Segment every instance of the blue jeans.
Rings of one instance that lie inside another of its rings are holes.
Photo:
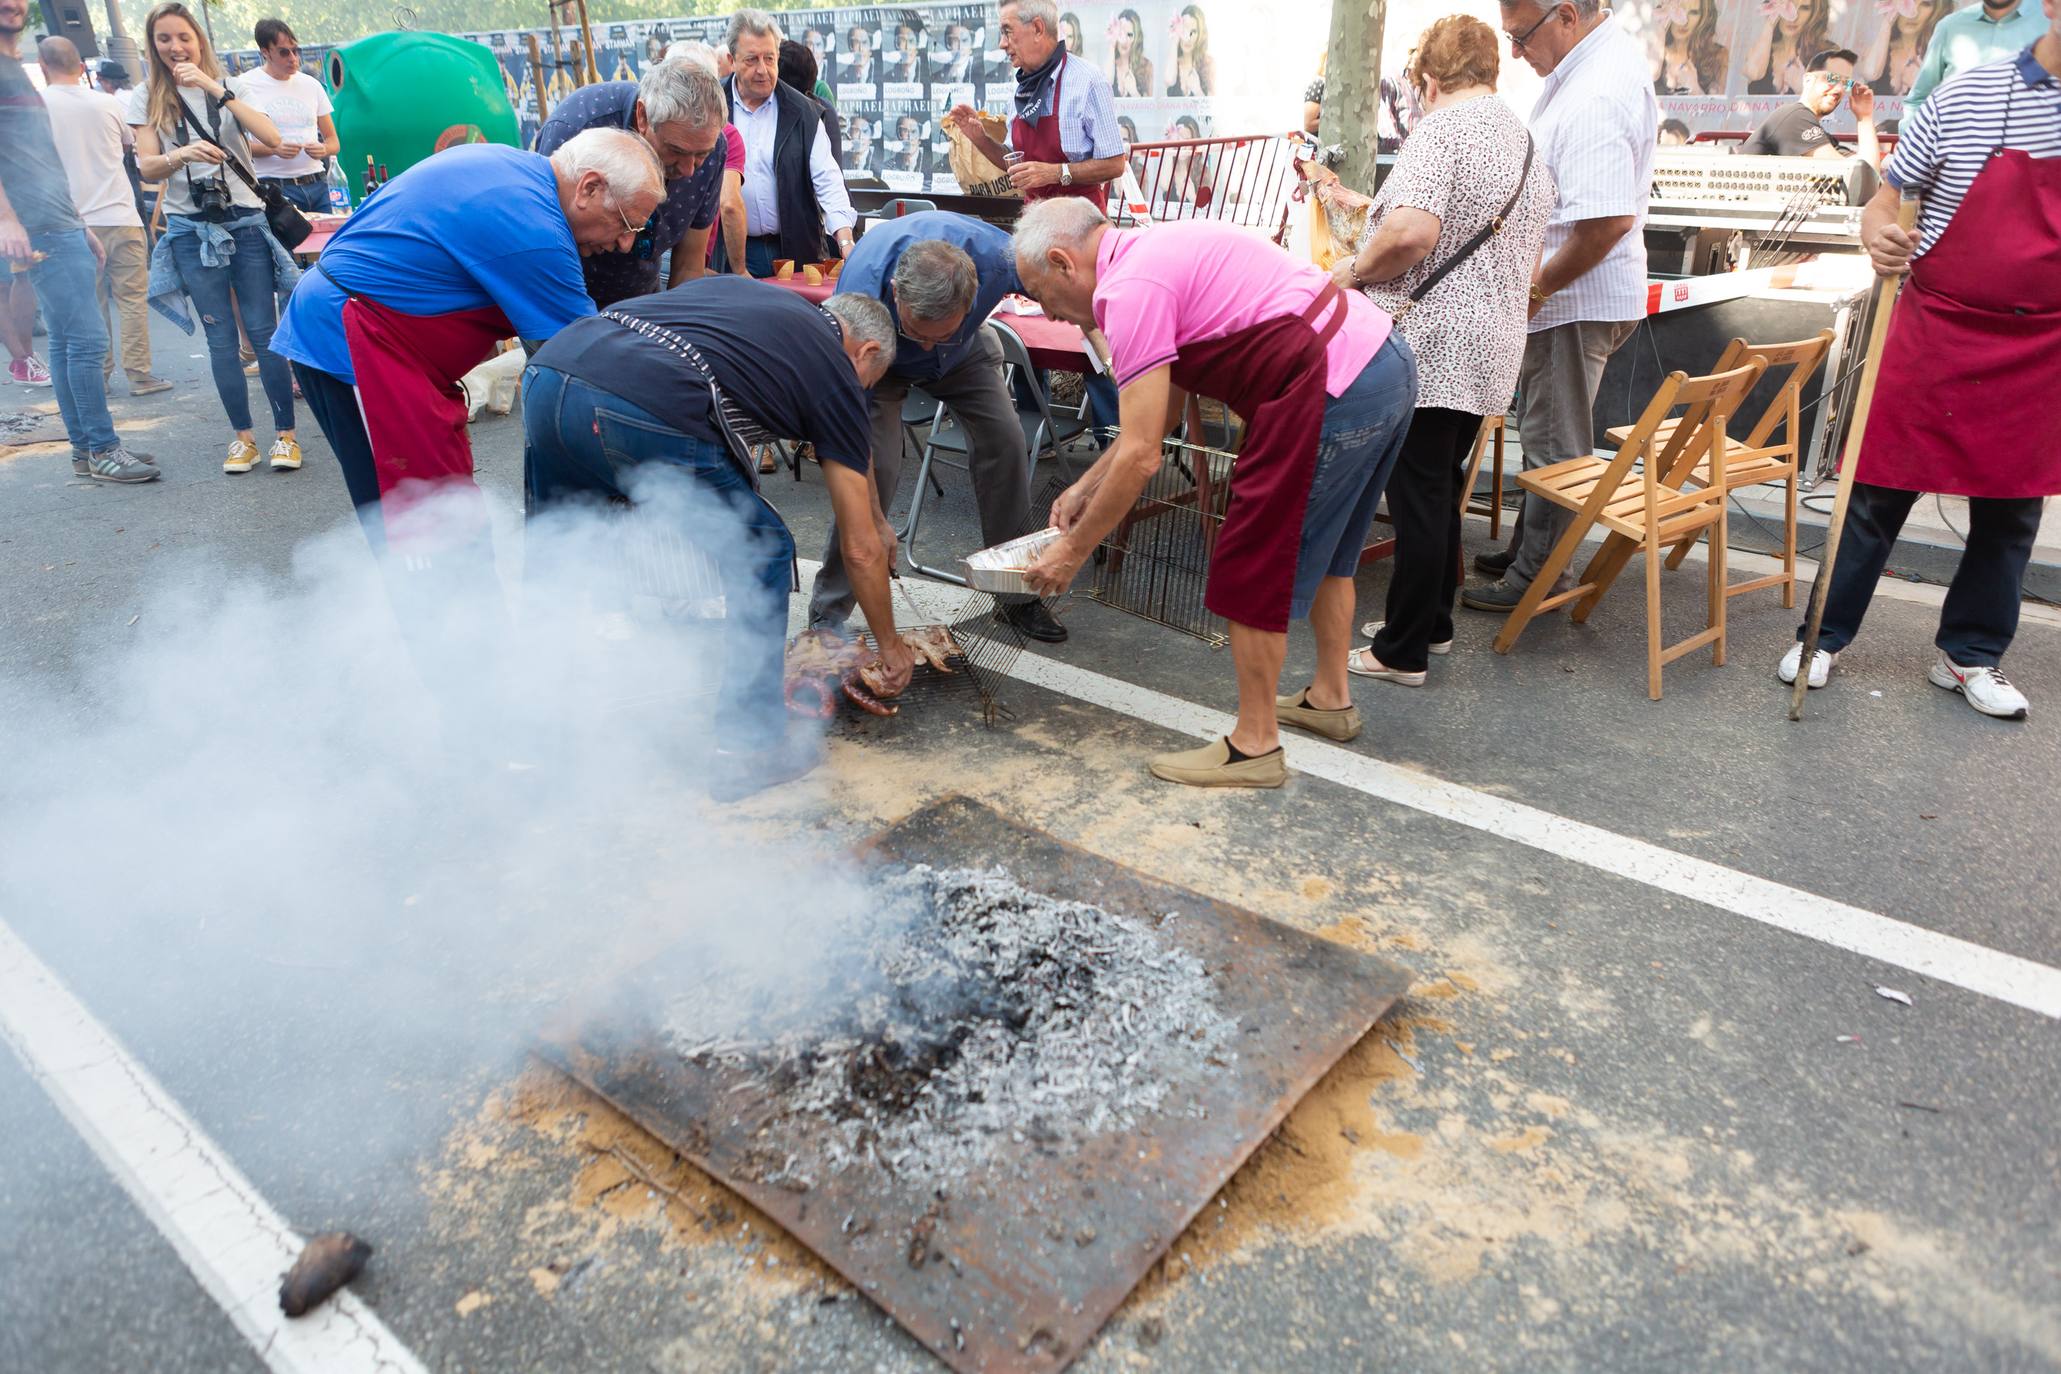
[[[580,501],[665,500],[669,519],[676,513],[683,542],[715,561],[723,592],[725,664],[717,726],[732,747],[748,750],[772,746],[785,736],[786,708],[783,693],[785,627],[795,547],[787,527],[722,445],[679,430],[619,396],[551,369],[532,365],[523,378],[526,507],[533,517],[555,504]],[[692,488],[686,501],[670,501],[647,483],[668,473],[684,473]]]
[[[1327,399],[1301,535],[1290,619],[1306,618],[1323,577],[1354,577],[1382,494],[1399,455],[1414,412],[1418,380],[1415,356],[1398,329],[1391,331],[1387,341],[1340,396]]]
[[[1103,374],[1090,370],[1083,374],[1088,407],[1088,417],[1095,428],[1098,437],[1110,434],[1118,428],[1120,403],[1118,390],[1111,378]]]
[[[269,184],[279,191],[286,200],[308,215],[330,212],[329,187],[326,179],[299,184],[276,178],[261,178],[261,183]]]
[[[261,382],[270,406],[275,430],[292,430],[296,425],[289,364],[269,349],[276,323],[274,267],[269,229],[261,223],[234,228],[236,250],[225,265],[211,268],[202,265],[200,239],[188,234],[173,236],[171,248],[181,281],[201,319],[208,345],[212,377],[232,429],[241,431],[253,428],[248,387],[239,356],[239,341],[231,301],[258,356]]]
[[[59,410],[73,449],[100,453],[118,446],[119,441],[108,409],[102,365],[109,348],[109,336],[99,314],[97,291],[99,267],[83,229],[31,235],[31,248],[47,256],[30,266],[28,273],[49,330],[48,364]]]

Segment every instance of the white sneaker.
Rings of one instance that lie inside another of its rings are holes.
[[[1826,686],[1830,671],[1838,657],[1838,653],[1819,649],[1814,654],[1808,680],[1808,687],[1813,690]],[[1780,661],[1777,670],[1778,679],[1785,684],[1793,684],[1798,676],[1802,647],[1800,643],[1793,643]]]
[[[1989,716],[2007,719],[2025,719],[2028,714],[2028,700],[1996,666],[1963,667],[1952,662],[1943,652],[1928,674],[1928,680],[1934,685],[1963,694],[1971,706]]]
[[[1428,644],[1428,652],[1437,655],[1449,655],[1453,646],[1453,639],[1447,639]],[[1365,622],[1361,628],[1362,635],[1370,640],[1378,634],[1385,624],[1385,620]]]

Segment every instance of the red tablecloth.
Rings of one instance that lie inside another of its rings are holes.
[[[301,257],[317,257],[329,241],[347,220],[348,216],[329,214],[309,215],[312,229],[311,235],[293,250],[294,255]]]
[[[1086,371],[1087,362],[1083,351],[1083,332],[1076,326],[1041,315],[1022,315],[1000,309],[992,318],[1015,332],[1024,342],[1034,364],[1040,369],[1079,372]],[[773,280],[774,284],[785,287],[814,302],[821,303],[834,291],[834,283],[811,284],[799,277]]]
[[[827,300],[836,287],[833,282],[810,283],[803,277],[798,275],[793,277],[782,279],[769,279],[773,284],[790,289],[806,299],[819,304]]]
[[[1041,315],[1021,315],[1000,311],[992,318],[1017,334],[1023,341],[1034,365],[1041,369],[1074,372],[1087,372],[1088,362],[1083,350],[1084,332],[1076,326]]]

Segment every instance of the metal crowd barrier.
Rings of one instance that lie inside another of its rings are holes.
[[[1278,243],[1285,243],[1291,220],[1291,196],[1299,181],[1294,161],[1311,146],[1303,134],[1272,134],[1130,144],[1127,177],[1120,183],[1122,193],[1111,202],[1111,218],[1120,225],[1202,219],[1225,221],[1260,231]]]

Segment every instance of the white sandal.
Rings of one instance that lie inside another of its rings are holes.
[[[1349,674],[1393,682],[1403,686],[1420,687],[1425,683],[1428,674],[1424,671],[1408,672],[1388,667],[1375,658],[1370,645],[1353,650],[1348,656],[1347,665]]]

